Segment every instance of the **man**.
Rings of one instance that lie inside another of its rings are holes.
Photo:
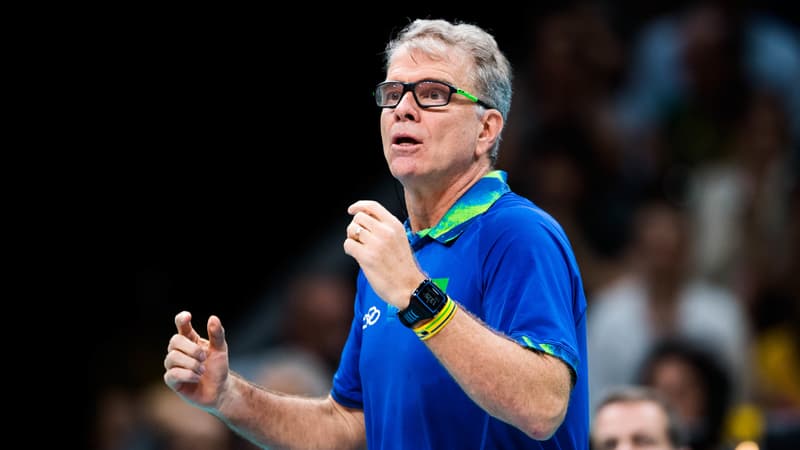
[[[596,408],[592,423],[591,440],[592,450],[636,449],[665,450],[689,449],[685,444],[685,433],[671,407],[653,390],[645,387],[625,386],[610,390]]]
[[[376,87],[384,154],[392,175],[402,183],[409,218],[403,223],[377,202],[365,200],[351,204],[344,250],[360,264],[354,318],[329,397],[322,399],[305,399],[266,392],[229,371],[223,328],[217,317],[208,318],[208,341],[193,330],[188,311],[176,315],[177,334],[170,340],[164,381],[186,400],[214,414],[254,442],[290,448],[451,449],[587,448],[589,423],[584,312],[586,305],[581,278],[570,245],[560,226],[546,213],[509,189],[504,171],[494,170],[500,137],[511,104],[511,69],[492,36],[476,26],[436,20],[416,20],[387,45],[387,80]]]

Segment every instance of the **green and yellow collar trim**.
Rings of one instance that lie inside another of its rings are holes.
[[[404,223],[409,240],[413,243],[417,240],[427,236],[442,243],[446,243],[458,237],[471,219],[485,212],[504,194],[510,191],[507,181],[507,173],[502,170],[493,170],[485,175],[476,183],[450,208],[436,226],[413,233],[410,228],[410,224],[408,220]]]

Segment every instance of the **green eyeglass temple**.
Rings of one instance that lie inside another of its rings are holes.
[[[417,84],[425,82],[434,83],[445,86],[449,89],[451,97],[453,93],[458,94],[479,105],[487,109],[497,109],[481,100],[476,96],[464,90],[451,85],[442,81],[434,80],[421,80],[417,82],[410,82],[406,83],[397,81],[390,81],[379,83],[373,93],[377,101],[380,101],[377,93],[383,85],[394,84],[401,85],[403,89],[397,102],[392,105],[387,105],[377,104],[383,108],[393,108],[398,105],[405,94],[410,91],[414,97],[418,105],[423,108],[442,106],[449,104],[451,98],[448,97],[447,102],[441,105],[421,105],[415,90]]]
[[[455,93],[459,94],[465,97],[474,102],[483,105],[481,106],[485,106],[485,103],[478,99],[477,97],[470,93],[461,89],[457,88],[456,89]]]

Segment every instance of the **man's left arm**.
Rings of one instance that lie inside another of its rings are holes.
[[[429,348],[472,400],[493,416],[515,426],[533,438],[543,440],[551,437],[564,419],[569,401],[572,383],[571,370],[565,362],[556,357],[526,348],[514,341],[493,331],[464,309],[459,308],[450,322],[436,335],[425,341]]]

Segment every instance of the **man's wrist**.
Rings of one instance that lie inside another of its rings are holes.
[[[410,296],[408,306],[397,313],[398,317],[402,324],[409,328],[414,328],[433,318],[446,306],[448,298],[446,294],[430,279],[426,277],[419,285]]]
[[[403,310],[409,307],[411,300],[412,295],[414,294],[421,284],[425,282],[428,278],[424,275],[421,275],[411,280],[410,288],[406,288],[402,290],[399,297],[401,300],[394,304],[399,310]]]
[[[432,318],[419,323],[413,330],[421,340],[425,341],[437,334],[452,320],[458,308],[457,303],[447,296],[447,301],[443,308]]]
[[[234,397],[242,396],[242,390],[254,388],[254,384],[236,372],[229,370],[228,375],[222,385],[220,386],[214,406],[204,408],[208,412],[227,423],[235,415],[236,409],[233,405],[237,402]]]

